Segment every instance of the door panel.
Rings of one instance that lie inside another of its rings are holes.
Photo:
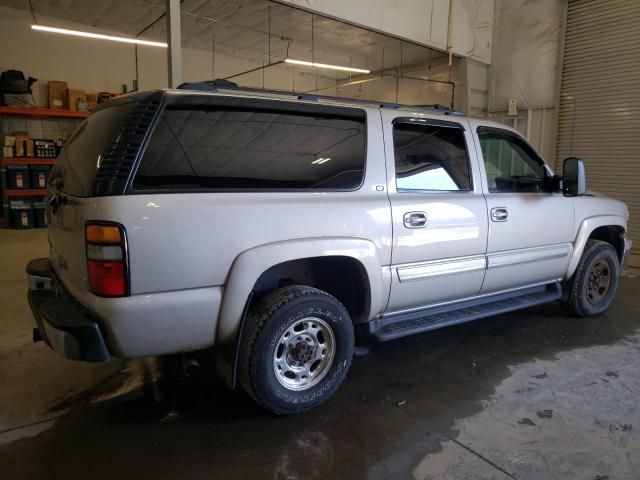
[[[413,126],[407,129],[397,126],[407,120],[398,118],[398,112],[382,111],[384,128],[389,195],[392,212],[393,233],[391,294],[387,311],[391,313],[419,308],[431,304],[466,298],[479,293],[486,270],[487,212],[478,177],[477,162],[472,161],[474,145],[466,120],[454,122],[442,122],[442,116],[421,115],[415,119],[425,122],[424,128]],[[471,155],[465,155],[465,144],[472,149]],[[394,145],[394,119],[397,128]],[[434,125],[429,125],[429,120],[435,120]],[[456,132],[442,129],[454,128]]]
[[[480,128],[477,140],[485,182],[485,194],[489,216],[489,226],[487,250],[488,267],[481,293],[488,293],[537,283],[554,281],[562,277],[566,271],[572,250],[574,215],[572,201],[559,193],[544,192],[544,179],[549,176],[550,172],[532,148],[522,139],[511,131],[492,128],[485,130]]]

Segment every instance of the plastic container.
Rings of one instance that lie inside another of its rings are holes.
[[[47,210],[48,204],[45,202],[33,202],[33,210],[34,224],[35,228],[45,228],[48,226],[47,215]]]
[[[11,201],[9,204],[9,224],[11,228],[18,229],[27,229],[34,228],[34,216],[32,207],[30,202],[26,201]]]
[[[50,167],[47,165],[30,165],[30,176],[31,188],[37,188],[41,189],[46,188],[49,175],[50,171]]]
[[[29,169],[27,165],[6,165],[7,183],[8,189],[26,189],[30,188],[30,182]]]

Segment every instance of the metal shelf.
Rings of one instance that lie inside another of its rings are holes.
[[[0,106],[0,115],[16,115],[20,116],[43,117],[60,118],[83,119],[89,116],[90,112],[73,111],[42,108],[23,108]]]
[[[28,157],[5,157],[1,159],[2,166],[11,165],[46,165],[53,166],[55,162],[55,158]]]
[[[46,196],[46,189],[7,189],[4,194],[8,197],[15,197],[36,196]]]

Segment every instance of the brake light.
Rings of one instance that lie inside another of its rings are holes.
[[[128,276],[125,249],[125,240],[124,231],[120,225],[88,224],[86,228],[87,273],[90,291],[98,296],[110,297],[123,296],[127,295]]]

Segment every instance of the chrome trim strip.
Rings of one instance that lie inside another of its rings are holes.
[[[469,300],[476,299],[513,292],[520,290],[531,288],[539,286],[550,285],[560,283],[562,279],[554,279],[535,283],[504,290],[478,295],[442,302],[424,305],[422,306],[385,313],[383,314],[381,318],[413,312],[421,310],[426,310],[437,307],[444,306],[467,301]]]
[[[496,253],[488,254],[487,265],[488,269],[498,268],[548,260],[568,257],[572,251],[572,244],[559,244],[549,246],[528,248]]]
[[[396,266],[398,278],[401,283],[416,281],[434,277],[445,276],[482,270],[486,269],[486,259],[485,255],[477,255],[477,256],[453,258],[454,259],[446,259]]]

